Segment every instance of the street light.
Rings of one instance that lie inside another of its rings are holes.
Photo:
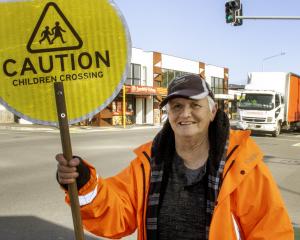
[[[264,70],[264,64],[263,66],[264,62],[264,61],[269,60],[269,59],[277,57],[282,56],[286,54],[285,52],[281,52],[281,53],[267,57],[262,60],[262,73]]]

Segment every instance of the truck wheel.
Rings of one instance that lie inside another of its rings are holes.
[[[272,135],[274,137],[276,137],[280,135],[281,129],[281,125],[279,121],[277,124],[277,125],[276,129]]]

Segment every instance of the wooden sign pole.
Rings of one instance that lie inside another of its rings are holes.
[[[63,83],[61,82],[54,83],[56,103],[57,112],[59,124],[60,132],[63,154],[67,161],[70,161],[73,157],[70,137],[66,106],[65,99]],[[80,210],[77,187],[76,182],[68,185],[68,192],[70,200],[75,234],[75,240],[84,240],[84,236],[81,217]]]

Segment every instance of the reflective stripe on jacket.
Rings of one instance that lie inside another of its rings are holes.
[[[231,131],[228,153],[234,148],[236,148],[226,163],[223,175],[223,180],[216,204],[211,223],[209,236],[209,240],[250,239],[271,240],[294,240],[293,228],[277,186],[263,160],[263,155],[259,148],[251,138],[249,131]],[[110,238],[119,238],[129,235],[138,229],[138,240],[146,240],[146,230],[145,223],[150,174],[151,171],[149,161],[146,157],[144,151],[150,156],[152,142],[143,145],[134,151],[137,156],[128,167],[115,176],[105,179],[97,177],[95,169],[87,163],[91,172],[90,180],[79,192],[82,218],[85,229],[99,236]],[[65,201],[69,202],[68,196]]]

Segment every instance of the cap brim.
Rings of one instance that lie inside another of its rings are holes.
[[[198,91],[194,90],[182,90],[173,93],[169,95],[160,103],[160,107],[162,108],[163,107],[167,104],[169,100],[176,98],[180,98],[180,97],[189,99],[198,100],[202,99],[208,96],[209,95],[208,92],[204,92],[200,94],[199,93]]]

